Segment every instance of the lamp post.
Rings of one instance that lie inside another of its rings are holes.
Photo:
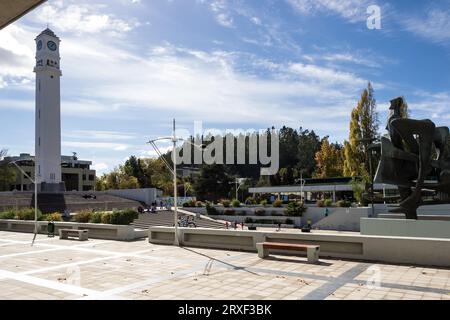
[[[37,219],[38,213],[37,215],[38,207],[37,203],[38,187],[38,172],[36,162],[35,160],[35,179],[32,179],[16,162],[20,160],[16,160],[8,163],[8,164],[12,164],[16,166],[19,171],[31,181],[34,185],[34,203],[35,209],[34,230],[34,235],[31,246],[32,245],[33,246],[35,240],[37,235],[38,223]]]
[[[187,196],[187,190],[189,190],[190,186],[190,184],[185,182],[184,185],[184,198],[188,197]]]
[[[359,141],[363,143],[365,148],[366,158],[369,163],[369,169],[371,188],[370,193],[370,197],[372,209],[371,208],[373,218],[375,214],[374,209],[374,180],[372,166],[372,156],[373,142],[378,140],[375,138],[364,138],[360,140]]]
[[[195,147],[199,147],[204,148],[204,145],[198,146],[189,141],[183,139],[176,136],[176,124],[175,119],[173,119],[172,136],[168,137],[162,137],[148,141],[152,146],[158,155],[172,174],[173,174],[174,194],[174,226],[175,236],[174,245],[180,246],[178,230],[178,210],[177,187],[176,151],[177,141],[184,141],[194,146]],[[172,154],[173,168],[163,156],[161,152],[157,146],[155,141],[167,140],[171,141],[173,145],[172,148]]]
[[[235,199],[238,200],[239,200],[238,197],[238,191],[239,189],[244,183],[247,179],[245,178],[235,178],[235,182],[230,182],[230,184],[235,184]]]
[[[302,202],[305,203],[303,199],[304,197],[303,192],[303,188],[306,182],[305,178],[304,180],[303,177],[303,170],[301,170],[300,173],[300,179],[296,179],[295,182],[300,182],[300,186],[301,198]]]

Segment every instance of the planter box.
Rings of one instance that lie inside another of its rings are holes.
[[[127,241],[139,238],[143,238],[147,236],[146,232],[139,232],[133,228],[135,226],[127,225],[121,225],[101,224],[87,223],[65,222],[54,222],[55,226],[55,234],[57,234],[59,229],[70,229],[89,230],[89,238],[99,239],[116,240]],[[0,220],[0,230],[5,231],[23,232],[32,233],[34,232],[34,221],[12,220]],[[47,234],[48,221],[38,221],[38,233]]]

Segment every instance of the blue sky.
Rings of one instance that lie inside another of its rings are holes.
[[[34,153],[34,39],[47,25],[61,38],[62,150],[65,155],[75,150],[81,158],[91,160],[99,173],[109,171],[132,154],[142,157],[155,155],[146,140],[170,133],[171,119],[175,116],[184,135],[193,131],[193,121],[203,121],[203,128],[232,129],[262,129],[273,126],[277,128],[283,125],[313,129],[321,135],[329,135],[333,141],[343,141],[348,135],[349,116],[368,80],[373,84],[380,114],[380,128],[384,128],[389,100],[397,96],[405,96],[413,117],[433,119],[439,125],[450,126],[450,0],[431,1],[299,0],[133,0],[92,1],[50,0],[42,6],[0,32],[0,103],[1,121],[0,148],[8,148],[10,154]],[[381,8],[381,29],[367,29],[367,7],[373,3]]]

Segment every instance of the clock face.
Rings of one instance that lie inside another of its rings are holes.
[[[52,50],[50,51],[54,51],[58,48],[57,47],[56,43],[52,41],[48,41],[47,44],[48,49]]]
[[[37,44],[37,50],[41,50],[42,46],[42,40],[39,40]]]

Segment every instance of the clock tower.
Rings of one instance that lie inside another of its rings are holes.
[[[62,74],[60,69],[59,38],[48,27],[36,37],[36,64],[34,68],[36,75],[36,102],[35,125],[35,148],[37,181],[40,182],[40,190],[43,192],[60,192],[65,190],[61,174],[61,128],[60,105],[60,78]]]

